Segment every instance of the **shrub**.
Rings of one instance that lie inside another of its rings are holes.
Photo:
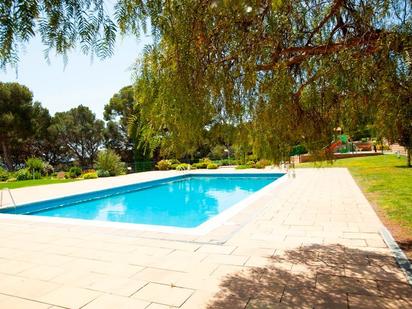
[[[126,172],[125,164],[122,162],[120,156],[114,151],[110,149],[109,149],[98,152],[97,160],[96,165],[98,170],[99,169],[104,170],[109,172],[110,176],[115,176],[125,174]]]
[[[177,165],[181,163],[179,160],[175,159],[168,159],[168,161],[169,161],[171,165]]]
[[[81,175],[82,171],[80,167],[74,166],[69,169],[68,176],[71,178],[77,178]]]
[[[43,169],[43,173],[46,175],[53,175],[54,173],[54,169],[52,165],[47,162],[45,162],[44,165]]]
[[[65,179],[66,177],[66,173],[62,171],[61,171],[57,173],[56,174],[57,179]]]
[[[182,163],[176,166],[176,170],[181,171],[185,170],[189,170],[191,166],[189,165],[191,164]]]
[[[45,165],[45,164],[42,159],[34,157],[27,159],[25,163],[27,168],[32,172],[37,172],[42,173],[44,169]]]
[[[101,170],[97,170],[97,176],[100,177],[109,177],[110,175],[109,171],[103,170],[99,169]]]
[[[32,178],[32,174],[30,172],[28,168],[22,168],[16,172],[16,180],[19,181],[28,180]]]
[[[201,169],[206,169],[209,164],[212,163],[214,163],[208,158],[203,158],[199,160],[199,162],[192,165],[193,167]]]
[[[171,164],[170,167],[170,169],[177,169],[177,167],[181,164]]]
[[[83,170],[82,172],[83,174],[90,173],[96,173],[96,170],[94,169],[86,169],[88,170]]]
[[[9,182],[14,182],[18,180],[15,178],[10,178],[6,181]]]
[[[94,179],[98,178],[98,174],[95,172],[87,172],[89,173],[84,173],[83,175],[83,179]]]
[[[271,162],[270,161],[265,159],[262,159],[258,161],[255,165],[256,168],[261,169],[265,168],[266,166],[270,166],[271,164]]]
[[[209,163],[207,166],[207,169],[218,169],[219,166],[217,164],[213,163]]]
[[[254,168],[255,166],[255,162],[253,161],[249,161],[245,164],[250,168]]]
[[[238,170],[242,169],[246,169],[251,168],[247,165],[239,165],[234,168],[236,169],[240,169]]]
[[[37,171],[36,170],[33,174],[33,179],[41,179],[42,177],[42,176],[41,172]]]
[[[9,174],[6,170],[0,167],[0,181],[6,181],[8,180],[10,175]]]
[[[171,164],[169,160],[162,160],[158,162],[157,161],[156,168],[159,170],[166,170],[170,169],[172,164]]]

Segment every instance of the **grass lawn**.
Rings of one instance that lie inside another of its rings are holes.
[[[405,242],[411,243],[412,237],[412,168],[406,168],[406,158],[402,156],[399,160],[396,155],[391,155],[387,155],[344,159],[337,160],[332,164],[325,162],[320,165],[315,163],[303,163],[298,165],[298,167],[312,167],[316,166],[329,167],[347,167],[369,200],[374,206],[381,218],[391,231],[394,236],[400,243]]]
[[[0,182],[0,190],[6,188],[12,189],[25,187],[34,186],[44,185],[51,184],[64,183],[76,181],[80,180],[78,179],[59,179],[43,178],[45,179],[31,180],[20,181],[10,182]]]

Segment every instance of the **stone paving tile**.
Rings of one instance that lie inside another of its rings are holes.
[[[118,278],[111,276],[105,276],[102,278],[100,278],[88,286],[88,288],[94,290],[107,293],[114,294],[122,296],[130,296],[139,290],[143,287],[149,282],[141,280],[135,280],[123,278]]]
[[[0,273],[7,274],[17,274],[29,269],[35,266],[35,264],[25,262],[17,261],[10,260],[10,261],[0,264]]]
[[[20,277],[5,275],[0,275],[0,293],[2,293],[23,298],[31,299],[36,300],[40,296],[53,290],[54,290],[60,286],[54,283],[39,280],[29,279]]]
[[[19,273],[18,275],[23,277],[47,281],[65,272],[64,269],[57,267],[53,266],[49,266],[41,265],[40,266],[36,266],[25,271]]]
[[[135,274],[132,278],[142,280],[148,282],[152,282],[165,284],[169,285],[171,284],[175,284],[185,273],[165,269],[153,268],[148,267],[141,271]]]
[[[350,277],[338,276],[319,274],[316,281],[316,288],[325,292],[329,292],[333,291],[337,292],[357,294],[368,295],[377,295],[378,293],[377,285],[376,281],[372,280],[354,278]]]
[[[101,295],[101,293],[85,289],[72,287],[68,286],[62,286],[36,299],[42,302],[64,307],[72,309],[81,308]]]
[[[160,304],[152,303],[147,307],[144,309],[169,309],[176,308],[178,307],[164,305]]]
[[[150,303],[145,301],[131,298],[112,295],[102,295],[86,305],[81,308],[88,309],[143,309],[148,307]]]
[[[412,308],[412,304],[411,300],[405,300],[393,298],[388,298],[375,296],[355,295],[349,294],[348,299],[349,305],[351,309],[371,309],[369,308],[378,309],[408,309]]]
[[[179,307],[192,295],[194,291],[190,289],[175,287],[168,285],[154,283],[150,283],[144,287],[134,294],[132,297],[150,302],[160,303],[166,305]]]
[[[52,307],[50,304],[47,304],[29,300],[21,298],[9,296],[0,296],[0,308],[11,309],[48,309]]]
[[[291,289],[287,287],[285,290],[280,303],[287,305],[292,306],[299,308],[307,306],[318,308],[326,308],[347,309],[347,297],[345,293],[333,292],[328,292],[328,293],[312,288],[295,289]]]

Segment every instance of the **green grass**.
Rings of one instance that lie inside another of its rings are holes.
[[[396,155],[384,155],[380,156],[366,157],[336,160],[332,165],[329,163],[318,164],[314,163],[303,163],[298,165],[298,167],[312,167],[316,166],[329,167],[347,167],[370,201],[380,208],[386,216],[400,225],[406,228],[412,233],[412,168],[406,168],[406,158],[402,157],[398,159]]]
[[[9,188],[9,189],[13,189],[32,186],[37,186],[51,184],[64,183],[76,181],[80,180],[78,179],[60,179],[42,178],[44,179],[32,180],[19,181],[11,182],[0,182],[0,189]]]

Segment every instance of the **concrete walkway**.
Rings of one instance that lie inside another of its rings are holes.
[[[198,237],[126,229],[38,222],[0,217],[0,308],[134,308],[231,308],[412,308],[412,291],[402,270],[398,267],[392,254],[379,233],[382,224],[346,169],[303,169],[297,171],[297,177],[288,180],[234,217],[226,224],[206,235]],[[19,189],[17,196],[29,200],[71,192],[73,185],[80,186],[85,190],[103,186],[102,182],[84,181],[79,183]],[[120,177],[107,180],[107,186],[123,182]],[[144,176],[124,176],[125,183]],[[158,177],[159,172],[144,174]]]

